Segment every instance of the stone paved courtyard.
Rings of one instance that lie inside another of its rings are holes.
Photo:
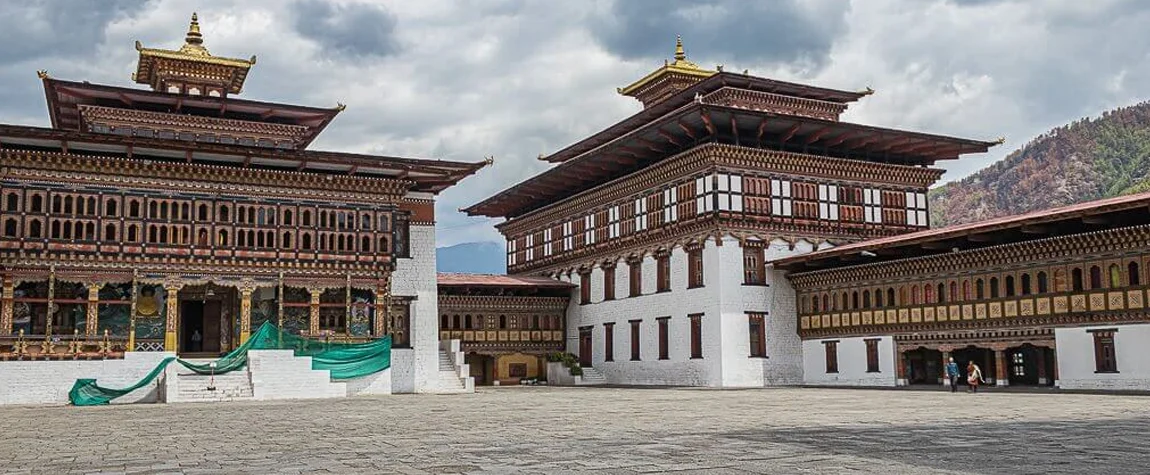
[[[691,389],[507,388],[480,390],[474,395],[435,396],[411,395],[319,401],[90,407],[0,407],[0,472],[9,473],[461,473],[649,473],[675,471],[690,473],[1143,473],[1150,469],[1150,397],[1060,394],[951,394],[946,392],[813,389],[722,390]]]

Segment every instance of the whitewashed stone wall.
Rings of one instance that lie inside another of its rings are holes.
[[[398,259],[396,270],[392,278],[392,292],[394,296],[406,296],[416,298],[411,304],[410,333],[412,349],[412,359],[396,358],[393,350],[392,377],[394,393],[418,392],[433,385],[438,375],[438,344],[437,295],[435,235],[434,225],[411,225],[410,232],[411,258]],[[399,367],[411,363],[411,369]]]
[[[174,356],[174,353],[150,352],[130,352],[122,359],[83,361],[12,361],[0,362],[0,404],[67,404],[69,391],[77,379],[95,378],[101,386],[116,388],[126,387],[136,383],[157,366],[165,357]],[[151,384],[117,399],[113,403],[157,402],[157,387],[161,377]]]
[[[591,304],[579,305],[579,289],[574,289],[568,312],[567,351],[579,354],[579,327],[593,326],[593,365],[612,384],[669,385],[726,387],[760,387],[766,385],[793,385],[802,383],[802,348],[798,334],[793,291],[781,276],[768,276],[770,286],[743,286],[743,251],[737,238],[726,236],[721,245],[709,238],[703,247],[704,287],[688,290],[687,253],[680,247],[671,252],[671,292],[655,293],[657,274],[655,257],[647,256],[643,262],[643,296],[629,298],[629,267],[621,260],[616,266],[616,300],[604,302],[604,271],[597,266],[591,274]],[[767,358],[750,358],[748,312],[766,312]],[[688,315],[702,313],[702,359],[690,359],[690,323]],[[766,253],[768,260],[815,249],[812,244],[801,242],[793,247],[782,240],[771,244]],[[658,360],[658,317],[669,316],[669,360]],[[631,361],[631,328],[629,320],[640,319],[640,361]],[[614,322],[614,362],[605,361],[605,326],[606,322]],[[562,280],[579,284],[579,276],[563,276]]]
[[[719,321],[717,317],[718,285],[705,285],[701,288],[687,289],[687,254],[681,247],[671,252],[671,292],[656,293],[657,275],[656,258],[647,255],[642,264],[643,295],[629,298],[629,266],[621,260],[616,267],[616,300],[604,302],[604,274],[602,268],[596,267],[591,274],[591,304],[579,305],[579,288],[573,290],[568,313],[568,352],[579,353],[579,327],[593,326],[593,366],[612,384],[670,385],[689,386],[721,386],[720,368]],[[690,359],[690,325],[687,314],[702,313],[702,359]],[[656,318],[669,317],[668,360],[658,360],[658,324]],[[709,241],[704,251],[704,283],[717,278],[718,269],[712,269],[717,255]],[[629,320],[640,319],[640,361],[631,361],[631,328]],[[614,362],[605,362],[605,328],[603,323],[614,322]],[[579,285],[579,277],[574,275],[563,279]]]
[[[1135,325],[1112,325],[1093,327],[1071,328],[1060,328],[1055,330],[1057,359],[1059,379],[1054,384],[1064,389],[1099,390],[1150,390],[1150,354],[1147,350],[1147,345],[1150,340],[1150,324],[1137,324]],[[1118,373],[1096,373],[1096,366],[1094,346],[1094,336],[1088,331],[1098,329],[1116,329],[1113,339]]]
[[[896,356],[893,337],[889,336],[834,338],[823,340],[807,340],[802,342],[802,348],[804,375],[804,383],[810,385],[841,386],[875,386],[891,387],[896,386]],[[879,338],[878,348],[879,372],[867,372],[866,344],[865,339]],[[826,373],[826,357],[824,341],[837,340],[838,373]]]

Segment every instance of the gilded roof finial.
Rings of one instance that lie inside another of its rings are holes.
[[[676,61],[682,61],[686,59],[685,51],[684,50],[681,35],[677,35],[676,48],[674,57]]]
[[[200,45],[203,43],[203,39],[198,21],[197,13],[193,12],[188,32],[186,36],[186,43],[193,45]]]

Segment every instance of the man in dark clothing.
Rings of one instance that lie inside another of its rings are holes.
[[[952,356],[946,366],[946,375],[949,380],[949,383],[951,387],[952,393],[957,392],[957,385],[959,377],[959,367],[955,362]]]

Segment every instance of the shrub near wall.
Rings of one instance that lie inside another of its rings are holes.
[[[550,362],[558,362],[563,363],[564,367],[566,367],[572,376],[581,376],[583,372],[577,357],[575,355],[568,353],[561,353],[558,352],[554,353],[547,354],[547,360]]]

